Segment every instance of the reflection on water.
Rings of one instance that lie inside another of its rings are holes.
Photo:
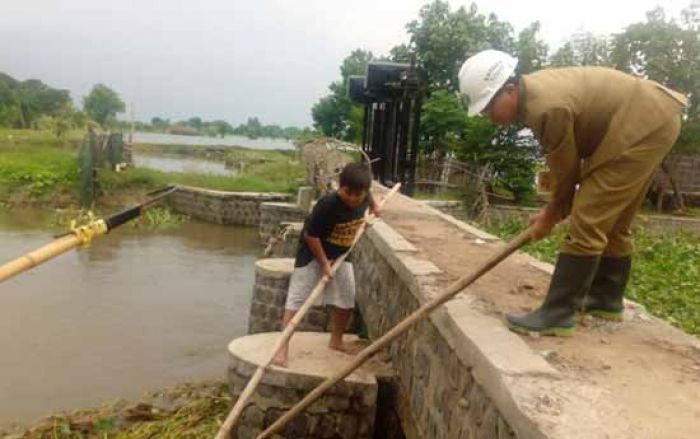
[[[12,422],[29,422],[52,411],[91,406],[117,398],[136,398],[146,390],[164,387],[183,381],[223,377],[226,363],[226,345],[233,338],[246,333],[249,302],[254,278],[254,259],[258,250],[256,229],[219,226],[193,222],[173,231],[142,231],[126,226],[94,242],[90,248],[68,253],[0,285],[0,419],[0,425]],[[30,212],[8,214],[0,212],[0,264],[49,241],[53,232],[35,225],[38,216]]]
[[[225,167],[224,163],[215,161],[196,158],[189,156],[170,154],[144,155],[146,154],[134,154],[133,159],[136,167],[144,167],[167,172],[182,172],[231,176],[235,175],[235,171]]]
[[[136,143],[176,145],[213,146],[238,146],[255,149],[294,149],[294,144],[290,141],[282,139],[274,139],[266,138],[252,139],[242,136],[210,137],[177,135],[157,133],[153,133],[135,132],[132,140]]]

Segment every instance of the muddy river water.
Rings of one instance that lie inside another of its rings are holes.
[[[136,398],[145,392],[187,381],[223,377],[226,365],[226,345],[233,338],[246,332],[249,301],[254,279],[254,260],[258,250],[256,229],[221,226],[192,222],[173,230],[141,230],[125,226],[94,242],[90,248],[68,253],[0,285],[0,427],[16,422],[26,424],[54,411],[89,407],[120,398]],[[0,264],[49,241],[56,230],[45,224],[35,211],[0,211]]]

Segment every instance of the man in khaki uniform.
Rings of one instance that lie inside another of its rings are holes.
[[[501,126],[521,122],[531,129],[543,147],[552,178],[552,196],[548,204],[531,219],[534,240],[546,236],[557,223],[568,217],[570,225],[568,236],[562,243],[546,299],[539,309],[526,315],[506,315],[509,328],[518,332],[536,332],[545,335],[571,335],[575,330],[575,314],[578,309],[598,317],[621,320],[623,312],[623,294],[629,277],[633,247],[630,227],[635,214],[641,205],[655,171],[678,137],[682,113],[687,103],[685,97],[656,83],[611,69],[598,67],[574,67],[542,70],[519,78],[514,76],[517,60],[502,52],[487,50],[468,59],[459,71],[460,92],[469,99],[469,115],[482,114]]]

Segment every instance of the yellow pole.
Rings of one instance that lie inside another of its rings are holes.
[[[0,266],[0,283],[12,277],[37,266],[44,262],[79,246],[89,244],[92,239],[107,232],[107,226],[104,220],[96,220],[84,226],[78,227],[73,227],[71,234],[56,239],[48,244]]]

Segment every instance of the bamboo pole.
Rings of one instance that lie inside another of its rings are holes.
[[[362,365],[373,355],[386,346],[416,323],[425,318],[438,307],[452,298],[462,290],[471,284],[525,244],[531,239],[531,228],[528,228],[511,241],[502,249],[492,256],[472,273],[462,277],[447,288],[444,292],[427,302],[398,324],[370,345],[358,353],[352,362],[343,369],[327,379],[317,387],[258,436],[257,439],[264,439],[269,438],[275,433],[279,431],[289,422],[321,396],[322,394]]]
[[[228,439],[231,431],[242,414],[250,398],[262,379],[265,372],[269,367],[280,349],[290,340],[300,322],[322,293],[330,279],[328,276],[324,275],[319,281],[304,303],[284,329],[279,339],[272,350],[271,354],[264,364],[258,367],[256,371],[237,400],[234,406],[217,433],[215,439]],[[367,222],[364,222],[360,227],[356,233],[350,249],[333,262],[331,272],[334,274],[353,249],[366,229]],[[397,183],[378,204],[381,208],[398,190],[402,184]]]
[[[0,283],[12,277],[30,269],[44,262],[72,249],[80,246],[84,242],[77,235],[72,234],[57,239],[33,251],[15,259],[1,266],[0,267]]]
[[[86,225],[76,226],[74,222],[66,234],[58,237],[51,242],[37,249],[0,266],[0,283],[70,250],[88,244],[95,238],[105,234],[112,229],[121,225],[137,217],[149,206],[174,192],[178,187],[169,186],[150,193],[155,196],[139,205],[114,214],[105,219],[91,219]]]

